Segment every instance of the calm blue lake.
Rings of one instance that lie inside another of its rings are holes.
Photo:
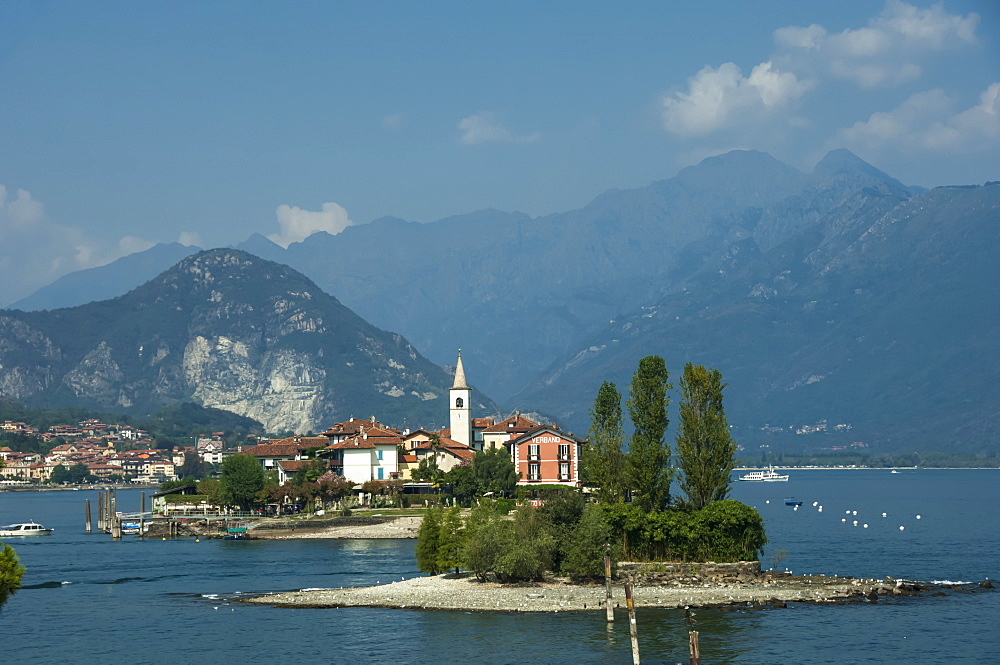
[[[418,575],[413,558],[414,541],[221,541],[112,539],[84,533],[84,500],[89,497],[96,510],[95,491],[61,492],[0,493],[0,523],[34,520],[57,529],[53,536],[9,540],[28,569],[24,586],[0,613],[4,663],[204,663],[309,662],[338,663],[632,663],[627,623],[622,615],[609,631],[601,611],[590,614],[518,615],[351,608],[326,610],[253,607],[231,602],[240,595],[305,588],[363,585]],[[732,496],[758,508],[765,518],[771,543],[761,560],[769,568],[774,550],[787,551],[779,566],[796,572],[933,580],[978,581],[1000,577],[1000,470],[792,471],[789,483],[734,483]],[[1000,590],[845,606],[792,606],[784,610],[698,611],[703,663],[991,663],[1000,661]],[[640,649],[643,663],[687,663],[687,631],[679,610],[639,611]],[[139,491],[119,491],[120,510],[139,509]],[[789,495],[805,502],[797,511],[783,504]]]

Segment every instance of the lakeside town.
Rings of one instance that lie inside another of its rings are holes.
[[[285,485],[308,464],[316,465],[359,486],[370,481],[414,482],[449,472],[455,467],[468,465],[479,451],[507,449],[519,475],[518,484],[579,486],[581,446],[585,442],[555,425],[537,422],[516,411],[506,419],[474,418],[471,412],[471,393],[459,352],[450,399],[449,427],[438,430],[400,430],[382,423],[374,416],[336,422],[318,436],[293,436],[281,438],[248,437],[246,442],[228,446],[221,431],[197,438],[194,445],[157,449],[148,432],[129,426],[110,425],[90,418],[71,425],[54,425],[42,433],[27,423],[6,421],[0,427],[3,432],[16,432],[48,442],[63,440],[46,452],[23,452],[0,446],[0,488],[88,482],[157,485],[216,469],[227,457],[240,454],[257,458],[265,472],[274,472],[278,485]]]

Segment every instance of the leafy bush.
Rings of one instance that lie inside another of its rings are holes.
[[[613,564],[617,558],[617,548],[609,548],[612,536],[611,528],[601,507],[593,506],[584,511],[578,523],[571,528],[562,543],[560,572],[575,579],[594,579],[603,577],[605,572],[604,561],[605,554],[611,554]]]
[[[673,560],[678,561],[714,561],[725,562],[756,559],[760,551],[767,542],[762,519],[756,510],[735,500],[712,502],[700,511],[670,510],[654,513],[644,513],[639,507],[632,504],[605,505],[604,510],[615,539],[620,545],[623,558],[636,561]]]

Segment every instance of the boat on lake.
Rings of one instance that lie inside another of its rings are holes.
[[[28,536],[39,535],[48,535],[52,533],[53,529],[45,527],[39,524],[32,522],[26,523],[17,523],[4,526],[0,526],[0,537]]]
[[[781,475],[774,471],[773,467],[769,467],[767,471],[752,471],[742,476],[737,480],[744,481],[771,482],[783,482],[788,481],[789,477],[788,475]]]
[[[795,499],[794,497],[788,497],[790,498],[785,498],[784,503],[787,506],[795,506],[795,507],[803,505],[803,501]]]

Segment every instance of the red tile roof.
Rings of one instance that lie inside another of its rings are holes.
[[[484,430],[484,433],[520,433],[539,426],[540,424],[522,416],[518,413],[515,414]]]

